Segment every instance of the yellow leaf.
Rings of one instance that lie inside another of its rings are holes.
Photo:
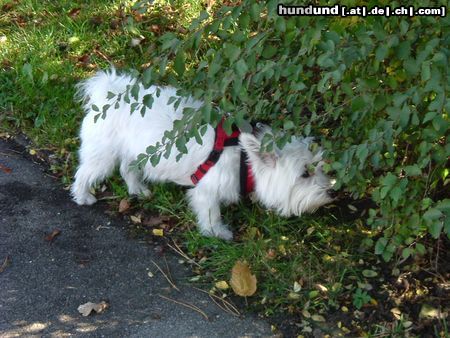
[[[235,293],[240,296],[252,296],[256,292],[257,286],[257,280],[254,274],[253,276],[247,263],[241,261],[237,261],[233,267],[231,273],[230,285]]]
[[[221,290],[225,290],[229,288],[229,286],[227,282],[225,281],[218,281],[220,282],[216,282],[215,285],[216,288]]]
[[[37,152],[35,151],[37,150],[31,149],[29,150],[29,154],[33,156],[36,155]]]
[[[162,237],[163,235],[164,237],[164,233],[162,229],[160,229],[156,228],[152,230],[153,235]]]

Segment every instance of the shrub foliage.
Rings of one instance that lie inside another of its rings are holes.
[[[441,17],[342,17],[317,16],[281,17],[277,15],[277,1],[260,2],[251,0],[232,7],[223,6],[212,17],[205,11],[189,26],[187,34],[166,33],[159,38],[150,67],[142,73],[144,85],[165,82],[179,87],[182,95],[191,95],[206,102],[198,111],[186,109],[183,119],[174,123],[174,130],[167,131],[160,143],[151,146],[136,161],[141,164],[149,160],[154,164],[176,147],[181,154],[187,152],[185,144],[193,136],[200,142],[200,135],[205,132],[205,124],[217,124],[223,111],[229,113],[225,127],[230,129],[233,122],[245,131],[250,120],[265,120],[282,133],[265,139],[265,147],[283,146],[293,134],[314,135],[320,139],[330,163],[326,169],[336,171],[336,187],[351,193],[354,198],[370,197],[378,207],[370,209],[367,224],[381,234],[376,242],[367,241],[387,262],[395,255],[401,259],[426,251],[419,239],[428,233],[436,240],[443,232],[450,237],[450,200],[448,196],[449,171],[448,162],[450,147],[448,140],[450,101],[448,96],[449,80],[449,19]],[[445,5],[444,1],[417,1],[408,5],[436,7]],[[144,113],[154,100],[145,96],[143,102],[133,106]],[[130,88],[128,95],[138,98],[138,86]],[[343,1],[342,5],[356,5],[357,1]],[[399,2],[389,2],[390,7],[399,7]],[[178,104],[176,98],[171,98],[174,105]],[[380,4],[368,3],[369,8]],[[138,10],[148,10],[145,5]]]

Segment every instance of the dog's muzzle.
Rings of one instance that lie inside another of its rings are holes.
[[[333,199],[337,197],[338,193],[338,192],[332,189],[328,189],[330,190],[327,190],[327,193],[331,199],[332,197]]]

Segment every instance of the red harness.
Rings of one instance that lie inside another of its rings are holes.
[[[227,135],[223,127],[224,119],[222,119],[215,130],[215,140],[213,149],[204,163],[201,164],[197,169],[194,174],[191,175],[191,180],[195,186],[219,160],[224,148],[230,146],[239,146],[238,138],[240,134],[240,130],[234,125],[231,135]],[[247,155],[243,149],[241,149],[240,164],[240,187],[241,195],[244,196],[248,194],[254,190],[254,178],[252,172],[251,167],[248,163]]]

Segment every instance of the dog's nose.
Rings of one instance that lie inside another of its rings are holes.
[[[328,189],[330,190],[327,190],[327,194],[332,198],[335,198],[338,194],[338,192],[332,189]]]

